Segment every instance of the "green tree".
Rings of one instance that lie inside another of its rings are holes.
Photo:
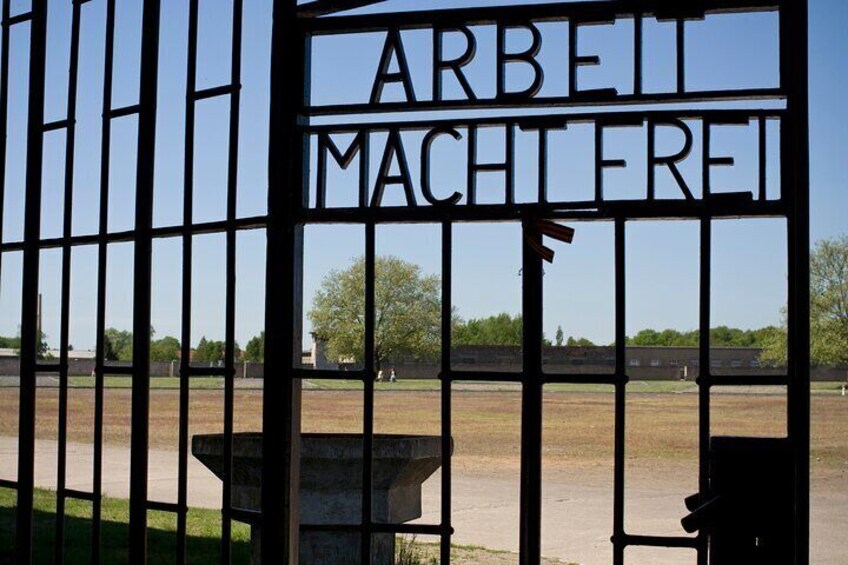
[[[155,361],[166,362],[178,360],[180,356],[180,351],[181,347],[178,339],[171,336],[167,336],[151,342],[150,347],[150,360]]]
[[[563,331],[561,326],[557,326],[557,331],[555,337],[556,341],[556,345],[557,347],[561,347],[563,345],[564,335]]]
[[[375,259],[374,313],[375,327],[374,361],[378,370],[385,360],[412,357],[419,360],[431,359],[438,353],[440,341],[440,278],[435,275],[424,275],[419,266],[393,256],[380,256]],[[326,341],[328,359],[340,361],[345,360],[364,362],[365,258],[357,258],[346,270],[330,272],[323,280],[313,299],[312,307],[308,314],[313,330],[319,338]]]
[[[470,346],[475,345],[505,345],[520,346],[522,342],[522,315],[512,316],[505,312],[485,318],[472,318],[466,321],[459,320],[453,330],[453,344]]]
[[[208,340],[203,336],[194,351],[194,354],[192,360],[196,362],[207,363],[215,363],[224,360],[225,345],[223,341],[218,341]]]
[[[265,332],[263,331],[257,336],[255,336],[249,340],[245,348],[244,355],[244,360],[252,362],[264,362],[264,350]]]
[[[596,346],[593,342],[588,339],[583,337],[576,339],[570,335],[566,343],[567,346],[587,347]]]
[[[811,255],[810,268],[810,347],[811,365],[816,366],[848,366],[848,234],[841,237],[823,240],[817,243]],[[784,311],[784,327],[771,333],[761,358],[763,362],[774,365],[785,365],[787,352],[787,337]]]
[[[133,336],[132,332],[119,330],[112,328],[107,328],[104,333],[104,356],[106,360],[115,361],[132,361]]]

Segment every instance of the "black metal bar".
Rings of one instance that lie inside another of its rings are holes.
[[[698,391],[699,395],[698,408],[699,420],[698,418],[699,471],[698,482],[700,495],[705,496],[709,488],[709,456],[711,408],[710,403],[710,353],[711,301],[712,230],[712,218],[707,215],[701,219],[700,226],[699,307],[699,368]],[[698,534],[698,565],[706,565],[708,538],[706,532],[702,530]]]
[[[61,302],[60,325],[60,373],[58,418],[57,473],[57,492],[64,492],[66,482],[67,454],[68,382],[68,363],[71,273],[71,247],[67,242],[72,234],[72,221],[73,189],[76,130],[76,115],[81,7],[75,3],[72,8],[71,37],[69,59],[69,77],[67,107],[65,164],[64,177],[63,236],[66,242],[62,249]],[[54,545],[54,563],[61,565],[64,561],[64,545],[65,497],[57,496],[55,540]]]
[[[542,376],[542,328],[543,284],[542,259],[531,244],[542,245],[542,234],[531,227],[533,218],[526,218],[523,224],[522,257],[522,330],[523,364],[521,432],[520,521],[520,550],[519,561],[524,565],[538,564],[541,559],[541,548],[542,420],[543,387]]]
[[[510,116],[455,117],[441,118],[435,116],[429,119],[405,119],[401,121],[363,121],[340,123],[323,123],[302,125],[303,131],[314,134],[358,133],[362,130],[373,132],[387,132],[393,129],[404,131],[420,130],[425,131],[440,127],[501,126],[513,123],[522,129],[530,130],[544,128],[552,129],[574,124],[594,123],[600,120],[610,124],[631,124],[649,120],[664,121],[675,119],[703,119],[708,117],[717,123],[737,121],[762,117],[773,118],[780,118],[786,115],[786,110],[778,108],[719,109],[715,108],[700,109],[682,108],[672,109],[635,111],[631,110],[618,110],[600,113],[596,112],[563,112],[534,115]]]
[[[232,442],[233,433],[235,340],[236,292],[236,232],[234,225],[237,213],[237,200],[241,67],[242,55],[241,51],[242,35],[243,0],[233,0],[231,58],[231,93],[229,113],[228,169],[227,176],[227,219],[230,224],[226,233],[226,258],[225,337],[224,368],[226,373],[224,377],[224,437],[222,487],[223,506],[221,544],[221,565],[229,565],[232,557],[232,524],[229,512],[232,502],[233,479]]]
[[[346,11],[381,3],[386,0],[315,0],[311,2],[298,6],[298,16],[301,18],[309,18],[330,15],[342,11]]]
[[[523,373],[517,372],[470,371],[464,371],[451,369],[449,372],[442,374],[440,378],[444,379],[446,375],[450,381],[501,382],[508,382],[521,383],[523,379]]]
[[[449,375],[451,370],[453,306],[452,295],[453,274],[452,261],[453,237],[452,225],[446,221],[442,224],[441,253],[441,356],[440,363],[442,375]],[[451,382],[448,378],[441,381],[441,459],[442,467],[440,501],[440,510],[441,524],[444,531],[452,531],[452,397]],[[451,533],[442,533],[440,541],[440,562],[449,565],[451,560]]]
[[[72,489],[63,488],[63,489],[57,491],[60,493],[59,500],[64,499],[72,499],[76,500],[93,502],[95,500],[95,496],[93,493],[89,492]]]
[[[686,93],[686,77],[685,73],[686,67],[685,50],[685,39],[686,35],[685,31],[686,21],[684,18],[680,18],[675,21],[676,41],[676,89],[678,94],[683,95]]]
[[[64,119],[46,123],[43,127],[44,132],[56,131],[61,129],[68,128],[73,122],[69,119]]]
[[[162,239],[173,238],[181,236],[186,232],[196,235],[210,234],[223,232],[232,224],[237,231],[264,229],[267,217],[261,216],[238,218],[233,223],[229,223],[225,220],[206,222],[186,226],[180,225],[153,228],[151,233],[154,239]],[[136,235],[135,229],[127,231],[81,235],[73,236],[68,239],[62,237],[42,239],[39,245],[40,249],[62,248],[66,243],[73,247],[103,243],[109,244],[113,243],[132,242]],[[4,252],[13,251],[22,251],[24,246],[23,241],[0,244],[0,251]]]
[[[660,547],[669,548],[692,548],[694,549],[698,547],[698,542],[697,538],[678,536],[656,536],[634,535],[627,534],[623,536],[623,543],[627,546]]]
[[[654,103],[679,103],[683,104],[749,101],[779,101],[785,99],[785,92],[778,88],[758,88],[752,89],[708,91],[689,91],[683,94],[673,93],[658,93],[634,95],[614,95],[601,92],[597,94],[590,93],[576,97],[558,96],[538,97],[521,107],[532,108],[572,108],[602,106],[621,106],[642,105]],[[513,109],[519,107],[514,104],[507,104],[497,99],[486,99],[478,98],[473,100],[463,99],[436,101],[423,100],[407,103],[393,102],[320,105],[310,107],[307,112],[310,117],[361,115],[402,112],[449,110]]]
[[[183,514],[187,513],[188,509],[187,507],[178,503],[148,500],[147,503],[147,509],[152,511],[167,512],[177,514]]]
[[[626,390],[627,379],[626,372],[626,225],[624,218],[616,218],[615,225],[615,348],[616,367],[614,431],[613,522],[613,565],[624,565],[624,551],[626,544],[624,525],[625,511],[625,460]]]
[[[241,85],[237,83],[229,84],[195,91],[192,97],[196,101],[228,95],[232,95],[240,91]]]
[[[42,172],[47,32],[47,0],[32,0],[30,31],[28,97],[25,207],[21,313],[19,433],[16,544],[17,563],[26,564],[32,563],[34,477],[36,406],[36,359],[40,340],[38,319],[40,252],[38,246],[41,227]]]
[[[199,0],[190,0],[189,5],[189,13],[187,37],[187,60],[183,170],[183,221],[182,244],[181,337],[178,458],[178,476],[177,499],[180,506],[187,506],[188,488],[189,415],[190,405],[191,320],[192,310],[191,299],[192,283],[193,239],[192,231],[186,228],[192,224],[193,214],[195,109],[194,93],[196,89]],[[187,533],[187,516],[181,513],[177,518],[176,558],[178,565],[186,563]]]
[[[10,27],[22,23],[28,22],[33,20],[33,11],[18,14],[14,16],[4,17],[3,23],[4,27]]]
[[[104,81],[102,106],[99,223],[97,290],[95,385],[94,425],[93,482],[94,500],[92,504],[91,564],[96,565],[100,563],[102,519],[103,424],[105,361],[105,328],[107,269],[108,248],[106,239],[108,232],[108,215],[111,133],[111,121],[108,115],[112,102],[115,20],[115,0],[106,0],[106,22],[104,54]]]
[[[144,0],[142,16],[141,51],[139,94],[135,221],[133,292],[133,359],[131,425],[129,563],[143,565],[147,560],[147,523],[149,411],[152,243],[153,203],[155,162],[160,12],[160,0]]]
[[[35,369],[37,373],[60,373],[62,368],[61,363],[50,364],[44,363],[35,363]]]
[[[528,10],[526,3],[516,5],[458,8],[341,16],[304,19],[301,23],[305,32],[312,34],[383,31],[392,26],[404,29],[433,28],[435,23],[448,27],[496,24],[527,24]],[[537,22],[577,19],[583,21],[609,21],[617,16],[625,17],[637,14],[662,16],[667,7],[655,0],[612,0],[603,2],[592,1],[560,2],[533,6],[531,20]],[[773,11],[786,4],[787,0],[704,0],[674,6],[675,17],[701,18],[706,13],[721,13]]]
[[[109,118],[114,119],[140,114],[142,110],[140,103],[135,105],[132,105],[108,110],[107,114]]]
[[[102,370],[104,376],[120,375],[129,376],[133,376],[135,369],[134,365],[117,366],[103,365]]]
[[[808,57],[808,0],[799,0],[784,7],[780,13],[781,33],[781,84],[787,85],[789,96],[786,104],[790,115],[780,138],[786,142],[781,146],[782,196],[790,201],[791,209],[787,224],[788,286],[787,324],[788,328],[787,350],[789,378],[787,409],[788,434],[792,445],[795,468],[795,565],[808,565],[810,544],[810,344],[810,276],[809,127]]]
[[[643,94],[643,40],[644,36],[643,31],[643,23],[644,17],[641,13],[634,15],[634,77],[633,94],[637,96]]]
[[[302,320],[303,227],[296,222],[297,215],[306,204],[305,175],[308,168],[308,137],[298,134],[299,117],[309,98],[309,43],[302,34],[297,19],[296,0],[275,0],[272,36],[269,157],[268,224],[267,228],[265,379],[263,393],[263,436],[277,439],[263,443],[262,466],[262,563],[286,564],[298,562],[298,493],[300,426],[300,381],[292,376],[292,369],[300,365],[300,328]]]
[[[0,243],[2,243],[4,234],[4,212],[6,179],[7,159],[8,106],[9,63],[10,28],[5,25],[0,27]],[[9,17],[11,0],[3,0],[1,17],[5,22]],[[2,281],[2,263],[3,255],[0,251],[0,281]]]
[[[758,199],[764,202],[767,198],[767,178],[768,174],[767,167],[768,158],[767,151],[767,127],[768,121],[766,117],[760,116],[758,119]]]
[[[0,479],[0,488],[13,489],[13,490],[18,488],[18,482],[5,479]]]
[[[374,224],[369,222],[365,226],[365,273],[364,356],[363,435],[362,498],[361,563],[371,563],[372,531],[370,527],[372,520],[372,507],[374,416],[374,393],[376,372],[375,367],[375,344],[376,340],[375,309],[376,230]]]

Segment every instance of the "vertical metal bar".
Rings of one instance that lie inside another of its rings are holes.
[[[371,564],[372,485],[374,409],[375,368],[375,278],[376,261],[375,252],[376,242],[375,225],[370,221],[365,224],[365,284],[364,367],[363,448],[362,485],[361,564]]]
[[[712,218],[705,214],[700,221],[700,266],[699,299],[699,374],[698,378],[699,408],[698,442],[699,446],[699,492],[703,497],[709,489],[709,459],[711,417],[710,352],[711,300],[712,228]],[[697,560],[699,565],[707,565],[708,538],[704,531],[700,530],[698,534]]]
[[[676,88],[678,94],[684,94],[686,90],[685,63],[685,30],[686,20],[681,18],[676,21],[676,78],[677,84]]]
[[[4,226],[3,222],[4,212],[7,154],[8,104],[9,62],[10,28],[6,25],[2,25],[0,31],[0,240],[2,242]],[[2,20],[7,21],[10,16],[10,0],[3,0],[2,7]],[[2,281],[2,264],[3,254],[0,252],[0,281]]]
[[[615,356],[616,370],[614,430],[614,468],[613,537],[613,565],[624,565],[625,535],[624,525],[625,511],[625,459],[626,421],[626,386],[628,379],[626,372],[626,224],[623,216],[615,219],[614,247],[615,265]]]
[[[71,268],[72,253],[69,241],[72,235],[72,213],[75,146],[75,135],[80,29],[81,5],[75,2],[72,7],[71,38],[70,50],[65,161],[64,180],[63,236],[62,259],[60,334],[60,374],[58,438],[57,485],[57,501],[54,552],[54,563],[61,565],[64,561],[64,527],[65,501],[64,492],[66,480],[67,452],[68,371],[68,362]]]
[[[32,562],[33,511],[36,403],[36,359],[39,340],[37,318],[39,290],[39,246],[41,222],[41,203],[46,51],[47,11],[47,0],[33,0],[30,28],[30,62],[28,88],[26,187],[22,289],[20,364],[20,391],[16,552],[19,563],[27,564]]]
[[[103,427],[105,363],[105,318],[108,248],[105,239],[108,232],[108,209],[110,166],[111,122],[110,114],[112,102],[115,13],[115,0],[106,0],[106,22],[104,54],[104,79],[102,109],[100,183],[99,231],[97,289],[97,332],[95,376],[93,483],[91,563],[97,565],[100,561],[101,522],[102,506]]]
[[[262,563],[295,564],[298,560],[298,495],[300,427],[300,380],[291,377],[291,368],[300,364],[302,309],[303,228],[297,219],[306,205],[307,195],[304,187],[309,165],[308,137],[299,132],[299,118],[309,100],[309,42],[299,29],[296,0],[275,0],[272,39],[269,156],[268,224],[267,235],[265,374],[263,396],[263,436],[275,440],[263,442],[262,479]]]
[[[191,228],[193,217],[194,161],[195,125],[195,101],[198,33],[198,0],[190,0],[189,7],[185,115],[184,144],[183,230],[182,241],[181,338],[179,419],[179,436],[178,491],[177,496],[180,512],[177,517],[177,564],[186,563],[187,525],[187,483],[189,439],[188,435],[190,400],[191,323],[192,311],[191,301],[192,279],[193,241]]]
[[[235,319],[236,265],[236,235],[235,224],[237,209],[237,199],[240,102],[242,22],[243,8],[242,0],[233,0],[233,10],[230,84],[233,88],[230,99],[227,193],[226,273],[225,367],[224,420],[223,502],[221,549],[221,561],[223,565],[229,565],[231,558],[231,539],[232,523],[230,515],[232,499],[232,448],[234,397]]]
[[[541,370],[542,358],[542,330],[543,282],[542,259],[530,244],[542,245],[541,233],[532,228],[532,219],[525,219],[523,223],[522,256],[522,324],[523,368],[521,433],[520,552],[519,560],[522,565],[538,564],[541,558],[542,411],[543,387]]]
[[[138,126],[135,220],[133,299],[133,363],[132,386],[130,478],[130,527],[129,550],[130,563],[142,565],[147,561],[146,540],[149,414],[152,240],[152,233],[157,101],[160,11],[160,0],[144,0],[142,22]]]
[[[794,452],[795,474],[795,565],[805,565],[809,563],[810,466],[809,462],[810,444],[810,275],[809,271],[810,249],[809,218],[809,105],[808,80],[808,0],[799,0],[783,7],[780,15],[781,27],[781,83],[787,91],[787,118],[782,137],[784,141],[781,163],[785,169],[782,194],[788,201],[790,210],[787,223],[788,245],[788,368],[790,377],[788,391],[788,433]]]
[[[450,565],[452,514],[452,382],[450,374],[451,369],[452,313],[452,224],[447,220],[442,223],[442,265],[441,344],[441,454],[442,467],[441,488],[441,524],[443,529],[440,542],[440,563]]]
[[[634,79],[633,92],[635,96],[641,95],[643,90],[643,13],[634,14]]]
[[[767,130],[768,119],[762,115],[758,121],[758,186],[758,199],[761,201],[766,201],[767,195]]]

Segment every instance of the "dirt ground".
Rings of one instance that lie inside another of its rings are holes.
[[[517,471],[519,464],[521,396],[516,392],[455,392],[452,401],[452,433],[455,445],[454,465],[458,471],[504,473]],[[607,393],[573,393],[551,392],[544,397],[543,457],[547,471],[610,467],[614,428],[612,395]],[[630,394],[627,401],[627,463],[650,472],[660,469],[697,468],[697,394]],[[712,400],[712,435],[780,436],[786,433],[786,402],[782,396],[762,394],[714,394]],[[816,479],[831,480],[848,477],[848,397],[816,395],[812,400],[812,468]],[[439,434],[441,428],[440,393],[427,391],[388,391],[375,394],[375,433]],[[362,430],[362,391],[305,391],[303,395],[303,432],[357,432]],[[150,443],[154,449],[176,450],[178,445],[179,394],[172,390],[152,390],[151,394]],[[131,390],[106,389],[104,396],[104,443],[116,445],[129,445]],[[191,390],[189,434],[221,432],[223,424],[223,392],[219,390]],[[94,390],[69,389],[68,441],[83,443],[92,442],[94,423]],[[236,390],[234,417],[236,431],[260,431],[262,390]],[[58,390],[39,389],[37,399],[37,438],[54,440],[57,436]],[[17,436],[17,389],[0,387],[0,436]]]
[[[543,554],[589,565],[609,562],[612,495],[613,396],[608,393],[548,392],[544,399],[544,459]],[[489,548],[484,561],[479,561],[480,549],[469,550],[467,562],[516,563],[517,540],[508,534],[517,531],[521,396],[517,391],[461,390],[453,394],[454,482],[453,518],[457,532],[454,542]],[[627,400],[627,530],[633,533],[678,534],[683,497],[697,489],[697,395],[689,393],[631,394]],[[848,398],[828,394],[813,396],[812,444],[814,564],[842,565],[848,546],[841,537],[831,535],[832,528],[843,529],[848,520],[848,440]],[[715,394],[712,399],[712,430],[713,434],[782,435],[786,429],[786,403],[782,395],[752,394]],[[441,397],[438,391],[385,391],[375,396],[375,432],[382,433],[439,434]],[[302,429],[306,432],[361,432],[363,392],[359,391],[304,391]],[[154,479],[172,491],[178,441],[178,391],[153,389],[151,396],[150,442],[160,459]],[[105,473],[116,480],[114,496],[122,496],[128,471],[122,467],[129,439],[131,390],[106,389],[104,400],[104,441],[115,454]],[[221,390],[192,390],[189,434],[222,431],[223,394]],[[69,390],[69,440],[83,446],[92,442],[94,390],[81,388]],[[261,390],[237,390],[235,397],[235,428],[242,431],[261,429]],[[37,436],[48,441],[57,437],[58,390],[38,389]],[[17,389],[0,388],[0,437],[13,438],[17,435]],[[424,485],[424,523],[439,522],[439,473]],[[674,565],[690,561],[691,554],[634,554],[635,563]],[[219,483],[211,476],[192,483],[195,494],[208,487],[211,508],[219,504]],[[457,563],[467,556],[457,554]]]

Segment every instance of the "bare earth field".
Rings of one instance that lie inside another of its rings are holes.
[[[594,563],[589,554],[596,547],[600,563],[607,563],[612,496],[613,395],[602,392],[552,392],[544,398],[544,554],[564,560]],[[509,551],[516,549],[520,432],[520,392],[463,389],[453,394],[454,482],[454,519],[457,524],[457,543],[479,545]],[[629,394],[627,412],[627,530],[633,533],[682,535],[678,521],[685,512],[681,499],[697,488],[697,395],[689,393]],[[812,447],[814,564],[843,565],[848,546],[843,534],[848,521],[848,398],[830,394],[813,396]],[[784,435],[786,426],[786,402],[781,394],[713,394],[713,435]],[[378,391],[375,402],[375,433],[439,434],[441,424],[439,391]],[[362,391],[305,391],[303,399],[303,432],[359,432],[362,428]],[[151,390],[150,448],[166,455],[177,450],[178,441],[178,393],[174,390]],[[106,389],[104,403],[104,443],[116,447],[129,445],[130,390]],[[223,391],[217,390],[191,390],[190,434],[222,431]],[[69,389],[69,441],[84,445],[93,441],[93,389]],[[262,390],[239,390],[235,397],[235,426],[237,431],[260,430]],[[57,438],[58,390],[38,389],[37,438],[47,440]],[[17,436],[17,388],[0,388],[0,437]],[[439,474],[425,485],[425,520],[438,522]],[[633,564],[666,562],[634,551]],[[669,563],[692,563],[691,553],[671,554]],[[220,504],[219,495],[208,503],[212,508]]]

